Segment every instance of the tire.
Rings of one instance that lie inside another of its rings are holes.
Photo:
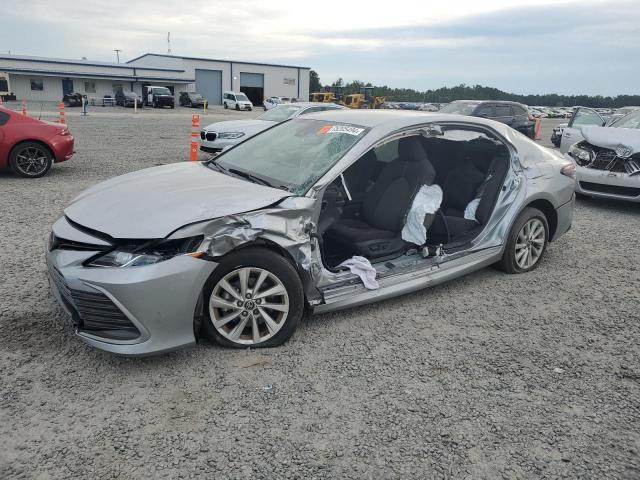
[[[172,109],[176,108],[175,107],[175,104],[171,104],[170,107]]]
[[[235,110],[240,111],[240,108],[238,104],[235,105]]]
[[[152,102],[152,106],[154,109],[157,108],[157,104],[155,100]]]
[[[526,207],[520,214],[513,225],[508,237],[506,247],[499,265],[504,272],[511,274],[523,273],[531,271],[537,268],[545,254],[548,243],[549,233],[549,228],[546,216],[540,210],[530,207]],[[541,226],[543,231],[536,235],[536,233]],[[524,244],[529,247],[518,247],[518,244]],[[529,225],[529,233],[524,229]],[[522,253],[522,251],[528,249],[528,252]],[[521,242],[517,242],[520,238]],[[538,244],[538,248],[534,247]],[[528,263],[531,259],[532,263]]]
[[[14,173],[25,178],[38,178],[47,174],[53,164],[53,157],[50,150],[42,144],[35,142],[23,142],[16,145],[11,151],[9,158],[9,164]]]
[[[264,248],[247,248],[231,253],[223,259],[207,281],[203,289],[204,307],[204,319],[201,331],[210,339],[226,347],[233,348],[263,348],[281,345],[293,334],[304,312],[304,297],[302,283],[294,267],[284,257]],[[276,309],[261,307],[257,304],[266,305],[266,298],[248,297],[263,272],[267,272],[258,289],[258,294],[279,289],[286,293],[269,295],[269,301]],[[247,281],[247,298],[241,298],[241,272],[248,272]],[[233,318],[215,328],[214,321],[217,317],[219,322],[229,315]],[[223,280],[233,287],[235,295],[222,287]],[[226,303],[214,303],[216,298]],[[220,305],[230,305],[229,310]],[[257,338],[254,332],[257,325]],[[286,305],[287,311],[281,311]]]
[[[224,109],[228,109],[228,106],[226,102],[224,102],[223,107],[224,105]]]

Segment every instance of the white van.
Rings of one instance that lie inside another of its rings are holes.
[[[237,110],[252,110],[253,106],[251,102],[244,93],[238,93],[231,91],[227,91],[223,93],[223,105],[225,109],[229,108],[233,108]]]

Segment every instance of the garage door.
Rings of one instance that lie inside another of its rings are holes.
[[[240,91],[246,94],[254,105],[262,105],[264,98],[264,75],[257,73],[246,73],[240,72]]]
[[[195,69],[196,91],[206,98],[209,104],[222,105],[222,72],[219,70],[215,70]]]

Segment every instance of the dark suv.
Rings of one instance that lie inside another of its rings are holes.
[[[516,102],[502,101],[457,100],[441,108],[440,113],[458,114],[486,118],[506,124],[533,139],[535,135],[535,121],[528,111],[526,106]]]
[[[144,89],[144,100],[145,104],[153,107],[154,108],[168,106],[173,109],[175,105],[175,100],[173,94],[169,89],[165,87],[151,86],[146,86]]]

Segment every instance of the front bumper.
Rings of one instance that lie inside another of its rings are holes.
[[[225,147],[232,146],[247,138],[246,136],[238,139],[222,139],[216,138],[216,140],[211,141],[200,139],[200,150],[205,152],[212,153],[218,153],[222,151]]]
[[[204,284],[217,265],[213,262],[197,259],[184,255],[153,265],[128,268],[85,267],[81,264],[99,251],[51,249],[47,239],[45,253],[51,288],[55,297],[63,308],[74,319],[75,333],[86,343],[103,350],[127,356],[142,356],[172,350],[195,343],[194,322],[196,306]],[[59,236],[64,233],[66,240],[87,241],[86,234],[78,232],[78,240],[67,238],[74,235],[73,228],[63,217],[54,226],[54,233]],[[109,328],[99,327],[105,322]]]
[[[626,173],[620,173],[577,166],[576,175],[577,179],[576,192],[585,195],[596,197],[614,199],[635,202],[640,202],[640,175],[631,176]],[[565,158],[569,158],[567,154]]]

